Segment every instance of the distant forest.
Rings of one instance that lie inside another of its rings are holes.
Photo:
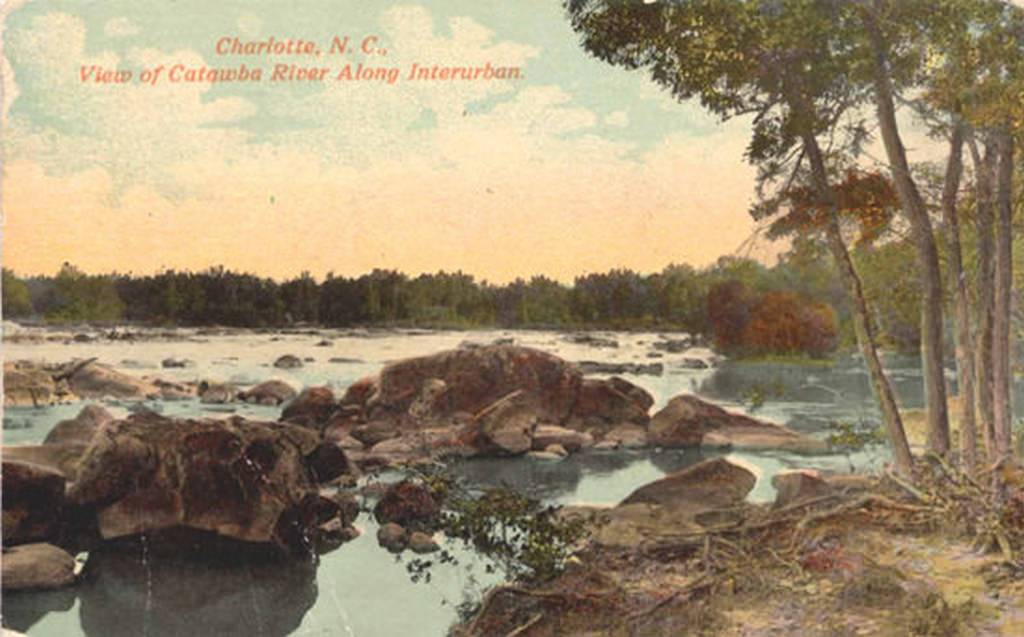
[[[198,326],[273,327],[303,324],[330,326],[397,326],[451,328],[495,327],[526,328],[679,330],[711,338],[720,350],[734,353],[824,355],[853,341],[848,309],[830,261],[816,242],[799,241],[771,268],[751,259],[729,255],[702,269],[676,264],[649,275],[622,269],[577,277],[570,286],[542,276],[495,285],[460,272],[411,275],[380,269],[354,278],[329,274],[321,281],[307,274],[281,282],[220,267],[198,272],[168,271],[153,275],[87,274],[68,263],[55,275],[19,278],[13,271],[3,270],[3,316],[52,324],[88,323]],[[885,343],[895,349],[913,349],[919,344],[920,288],[913,267],[913,248],[903,239],[867,247],[857,254],[868,293],[875,301],[876,319]]]

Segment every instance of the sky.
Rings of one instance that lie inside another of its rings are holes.
[[[580,274],[623,267],[650,273],[674,262],[703,266],[741,247],[755,229],[747,211],[754,195],[754,170],[741,158],[749,136],[749,121],[719,122],[692,103],[677,103],[640,72],[629,72],[587,57],[556,0],[455,0],[438,3],[313,1],[277,2],[182,0],[8,0],[1,9],[3,87],[3,263],[20,274],[54,273],[66,260],[89,272],[153,272],[169,268],[198,270],[215,265],[281,278],[301,273],[357,275],[381,267],[410,273],[461,270],[496,283],[541,274],[567,281]],[[522,70],[519,80],[440,82],[333,81],[335,73],[348,63],[407,70],[410,64],[511,67]],[[266,73],[278,62],[331,68],[325,82],[189,83],[168,81],[170,66],[236,68],[242,63]],[[322,56],[240,57],[216,53],[222,37],[254,42],[303,38],[316,44]],[[121,85],[83,81],[83,68],[132,70],[132,81]],[[333,56],[328,52],[332,38],[350,36],[350,54]],[[779,247],[760,243],[753,255],[770,260]],[[141,81],[141,71],[163,67],[154,85]],[[358,47],[367,36],[376,36],[366,55]]]

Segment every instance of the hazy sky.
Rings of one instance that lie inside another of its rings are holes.
[[[753,170],[741,160],[749,132],[745,121],[719,124],[693,104],[677,104],[640,73],[630,73],[587,57],[555,0],[494,1],[472,0],[427,4],[379,2],[275,2],[7,0],[4,12],[4,264],[22,274],[53,272],[66,260],[88,271],[150,272],[164,268],[199,269],[216,264],[281,277],[300,272],[358,274],[379,266],[417,272],[460,269],[497,282],[538,273],[563,278],[619,266],[654,271],[673,261],[702,265],[736,249],[754,230],[746,211],[753,195]],[[331,67],[330,79],[347,62],[407,69],[410,64],[521,66],[521,81],[272,83],[236,84],[139,83],[139,70],[163,66],[235,68],[241,63],[268,71],[276,62]],[[311,39],[326,53],[333,37],[349,35],[351,47],[373,34],[388,55],[278,58],[217,56],[217,40]],[[134,70],[129,84],[82,82],[82,67]]]

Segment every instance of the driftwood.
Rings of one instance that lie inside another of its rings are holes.
[[[92,363],[97,361],[99,357],[92,357],[82,361],[71,363],[69,368],[67,368],[52,376],[53,380],[57,382],[73,377],[78,372]]]

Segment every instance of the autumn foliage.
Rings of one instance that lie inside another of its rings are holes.
[[[832,308],[825,304],[803,297],[792,291],[772,291],[757,295],[752,294],[740,281],[727,281],[716,286],[709,292],[708,311],[716,347],[721,351],[736,354],[756,355],[773,354],[822,356],[833,350],[837,343],[838,330],[836,316]]]

